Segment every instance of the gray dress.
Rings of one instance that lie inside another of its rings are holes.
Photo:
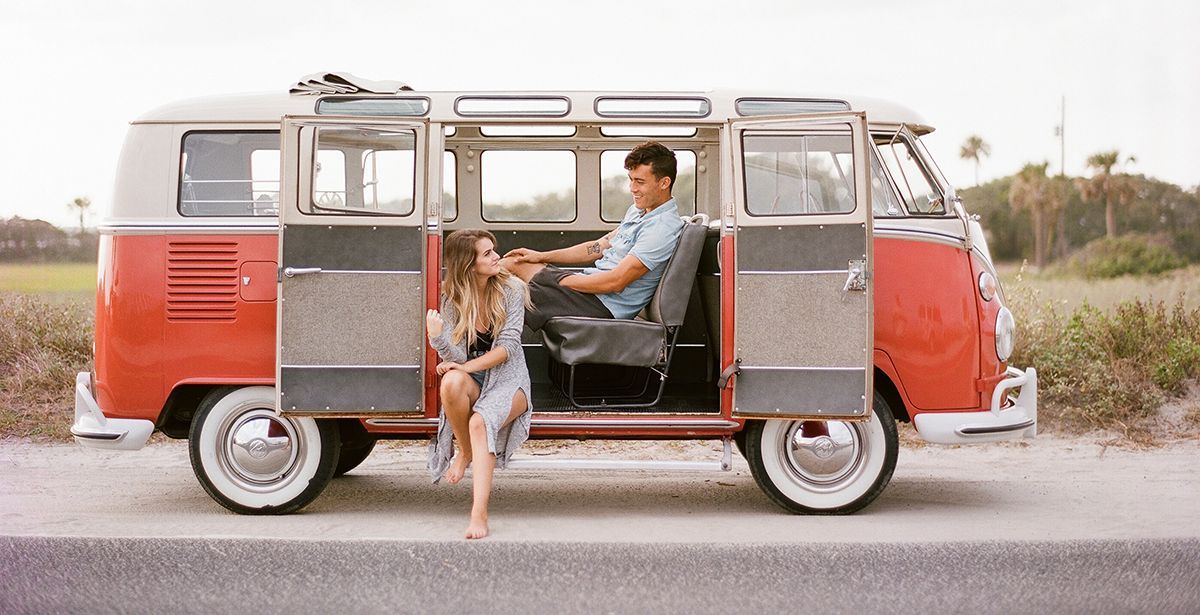
[[[521,335],[524,319],[524,288],[520,280],[513,278],[505,291],[506,322],[493,342],[493,348],[501,347],[506,350],[508,357],[505,361],[485,371],[479,398],[472,410],[481,415],[486,425],[489,451],[496,455],[496,467],[503,469],[513,452],[528,438],[532,411],[530,379],[521,343]],[[445,324],[441,334],[430,339],[430,343],[443,361],[467,362],[467,343],[465,338],[456,344],[451,342],[451,332],[456,325],[458,316],[453,305],[443,297],[440,313]],[[443,476],[454,455],[453,433],[442,406],[439,410],[438,434],[430,443],[428,467],[435,483]],[[527,402],[526,411],[506,427],[500,427],[511,411],[513,397],[518,390],[523,391]]]

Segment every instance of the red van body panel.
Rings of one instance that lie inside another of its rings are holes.
[[[95,329],[95,369],[94,392],[98,404],[109,417],[157,420],[166,398],[163,394],[163,333],[165,324],[164,263],[162,259],[164,236],[107,236],[100,237]]]
[[[171,390],[186,384],[273,384],[275,373],[276,304],[274,296],[277,250],[277,235],[105,235],[101,241],[96,327],[96,397],[107,415],[118,418],[142,418],[157,421]],[[982,263],[950,245],[890,238],[875,238],[875,365],[893,381],[911,415],[922,411],[980,409],[1000,377],[980,379],[980,374],[1003,374],[1004,367],[988,349],[994,345],[994,327],[999,301],[983,302],[974,291]],[[425,416],[436,417],[436,387],[433,378],[426,381]],[[427,431],[426,426],[393,428],[370,426],[371,431],[397,433]],[[729,388],[721,393],[722,415],[728,417],[733,393]],[[437,288],[427,289],[426,306],[437,306]],[[429,255],[441,252],[438,238],[429,239]],[[732,262],[732,242],[726,242],[722,260]],[[558,427],[562,435],[580,432]],[[427,347],[426,362],[436,360]],[[732,305],[723,305],[724,313],[732,313]],[[733,335],[727,326],[723,338]]]
[[[874,296],[875,348],[890,357],[897,387],[907,392],[905,401],[914,411],[980,408],[980,396],[974,384],[979,375],[979,317],[971,266],[966,252],[949,244],[876,237],[875,241]]]
[[[980,392],[982,405],[986,406],[990,403],[994,389],[1001,380],[1006,377],[1007,363],[1000,361],[995,350],[996,336],[996,320],[1002,306],[1002,295],[985,302],[978,291],[973,294],[978,305],[979,321],[977,338],[980,344],[979,363],[979,377],[975,388]],[[972,283],[977,290],[980,275],[988,270],[978,255],[972,254],[970,258],[971,266]],[[997,280],[998,294],[999,284]]]

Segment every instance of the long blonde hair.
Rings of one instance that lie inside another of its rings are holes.
[[[442,285],[443,294],[459,314],[451,335],[451,340],[456,344],[466,338],[468,347],[476,341],[476,324],[483,312],[489,316],[489,329],[494,340],[506,322],[505,287],[512,285],[521,284],[520,280],[504,269],[486,279],[481,306],[476,288],[477,280],[474,270],[477,257],[475,244],[482,239],[488,239],[496,246],[495,235],[485,230],[466,229],[453,232],[445,239],[443,253],[446,275]],[[526,289],[526,303],[528,303],[528,293]]]

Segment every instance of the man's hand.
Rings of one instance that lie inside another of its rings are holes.
[[[545,257],[545,253],[525,248],[516,248],[506,253],[504,258],[514,258],[517,263],[542,263],[546,262]]]
[[[436,337],[442,333],[444,326],[444,322],[437,310],[431,309],[427,311],[426,321],[428,337],[432,338]]]

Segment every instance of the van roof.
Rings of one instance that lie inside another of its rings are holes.
[[[425,99],[427,112],[413,117],[425,117],[436,122],[501,122],[528,121],[571,123],[588,121],[648,123],[657,124],[715,122],[755,114],[745,106],[749,100],[774,104],[816,105],[865,112],[871,124],[893,125],[906,124],[920,135],[934,129],[913,109],[885,100],[873,98],[756,91],[715,90],[706,92],[602,91],[480,91],[434,92],[404,91],[394,95],[297,95],[280,92],[253,93],[184,99],[151,109],[132,123],[278,123],[283,115],[315,115],[319,101],[356,100],[369,99],[373,101]],[[458,104],[463,98],[484,101],[512,101],[533,100],[562,102],[563,113],[538,116],[523,114],[519,118],[502,112],[461,114]],[[698,102],[704,114],[663,110],[662,104],[670,106],[673,101]],[[605,114],[601,100],[619,104],[620,114]],[[646,101],[645,113],[637,110],[638,101]]]

